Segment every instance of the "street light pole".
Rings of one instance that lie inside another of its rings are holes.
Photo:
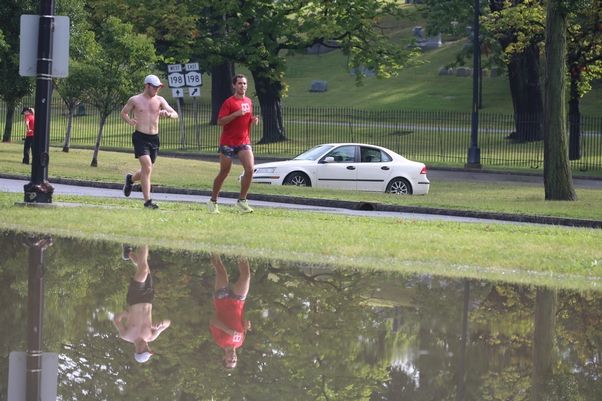
[[[480,157],[480,149],[478,146],[478,127],[479,121],[478,117],[479,103],[479,83],[481,66],[480,63],[480,25],[479,21],[480,11],[480,0],[474,0],[474,12],[473,35],[473,85],[472,108],[471,131],[471,135],[470,146],[468,150],[467,161],[464,167],[473,168],[481,168]]]
[[[35,106],[36,114],[34,126],[34,137],[32,149],[32,165],[30,182],[24,186],[24,202],[29,203],[52,203],[52,196],[54,189],[48,181],[50,113],[53,87],[52,78],[52,54],[54,22],[54,0],[41,0],[38,38]]]

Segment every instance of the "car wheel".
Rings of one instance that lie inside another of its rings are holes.
[[[300,186],[311,187],[311,183],[309,178],[305,173],[299,172],[292,172],[284,179],[283,184],[284,185],[291,185]]]
[[[412,195],[412,188],[410,184],[406,179],[398,177],[390,181],[387,187],[386,192],[398,195]]]

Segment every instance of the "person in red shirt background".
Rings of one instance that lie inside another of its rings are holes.
[[[224,350],[223,364],[228,369],[234,369],[237,364],[237,349],[243,345],[247,333],[251,328],[251,322],[244,319],[244,307],[250,284],[250,266],[247,259],[241,258],[238,263],[239,271],[239,276],[236,283],[230,284],[227,271],[219,255],[212,254],[212,264],[216,272],[214,299],[215,314],[210,321],[210,331],[216,344]]]
[[[34,132],[34,109],[29,107],[24,107],[22,111],[23,118],[26,125],[26,132],[24,140],[24,146],[23,157],[22,164],[29,164],[30,156],[29,157],[30,149],[32,148]]]

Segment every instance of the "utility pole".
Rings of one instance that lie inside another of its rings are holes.
[[[38,38],[35,107],[36,113],[34,127],[34,137],[32,149],[32,165],[30,182],[24,186],[24,203],[52,203],[52,196],[54,189],[48,181],[50,112],[53,88],[52,77],[52,57],[54,22],[54,0],[41,0]]]
[[[478,146],[479,103],[479,85],[481,65],[480,60],[480,24],[479,20],[480,12],[480,0],[474,0],[474,12],[473,35],[473,83],[472,110],[470,146],[468,150],[467,161],[464,167],[481,169],[480,154],[480,149]]]

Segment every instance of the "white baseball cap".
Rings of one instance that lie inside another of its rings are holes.
[[[148,361],[153,354],[154,353],[148,352],[143,352],[141,353],[135,353],[135,355],[134,356],[136,361],[140,363],[144,363]]]
[[[159,78],[155,75],[154,75],[150,74],[152,75],[147,75],[144,80],[144,84],[149,84],[156,87],[162,87],[164,86],[161,82]]]

